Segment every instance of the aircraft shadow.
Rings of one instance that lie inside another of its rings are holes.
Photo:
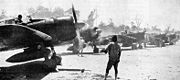
[[[50,73],[53,72],[57,72],[52,70],[51,70],[47,67],[48,66],[44,64],[43,61],[35,61],[27,63],[23,64],[21,64],[5,67],[0,67],[0,80],[40,80],[46,76]],[[80,71],[82,73],[85,71],[89,71],[91,70],[79,69],[68,69],[64,68],[66,69],[58,69],[58,71]]]
[[[99,53],[87,52],[80,53],[83,55],[103,55],[105,54],[101,52]],[[79,55],[72,52],[63,52],[60,54],[59,55],[63,56],[74,55]],[[58,54],[56,55],[58,56]]]
[[[20,79],[27,80],[31,79],[35,80],[39,80],[41,79],[51,72],[50,70],[47,70],[47,67],[44,63],[43,65],[43,61],[33,61],[35,62],[31,62],[23,64],[15,65],[7,67],[0,67],[0,80],[13,80],[11,79],[20,80]]]
[[[156,48],[158,46],[152,45],[147,45],[146,48]]]

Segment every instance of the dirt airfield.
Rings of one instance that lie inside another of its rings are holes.
[[[92,53],[92,49],[91,47],[87,47],[85,48],[83,53],[83,57],[81,57],[75,54],[71,54],[73,52],[65,50],[69,47],[69,45],[65,45],[63,46],[59,46],[55,47],[57,54],[62,56],[62,66],[58,66],[57,69],[60,71],[56,72],[44,72],[41,65],[38,65],[45,59],[39,59],[27,62],[19,63],[11,63],[5,62],[6,59],[12,55],[18,52],[22,52],[22,49],[0,52],[1,56],[0,57],[0,67],[9,68],[6,70],[11,70],[4,73],[1,70],[0,77],[1,79],[20,80],[103,80],[108,60],[108,55],[103,53]],[[147,48],[135,50],[125,50],[123,51],[121,56],[121,60],[118,67],[119,73],[118,75],[119,79],[117,80],[180,80],[180,41],[174,45],[163,47]],[[112,68],[109,75],[108,80],[114,80],[114,71],[113,66]],[[84,71],[81,70],[84,69]]]

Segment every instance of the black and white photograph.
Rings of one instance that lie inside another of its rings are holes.
[[[180,6],[180,0],[0,0],[0,80],[180,80]]]

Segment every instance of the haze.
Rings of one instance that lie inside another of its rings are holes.
[[[167,27],[169,25],[171,25],[171,27],[177,29],[175,30],[180,30],[180,26],[179,28],[180,22],[180,0],[73,0],[75,1],[69,0],[0,0],[0,10],[5,10],[8,16],[16,16],[19,14],[27,15],[27,9],[31,7],[35,8],[40,5],[46,7],[50,9],[52,9],[55,7],[60,7],[66,10],[70,8],[71,8],[73,2],[75,9],[81,10],[80,11],[80,19],[83,20],[87,19],[87,18],[89,14],[93,9],[97,9],[97,13],[99,16],[97,20],[95,25],[97,25],[102,21],[108,23],[110,19],[111,18],[113,22],[117,25],[123,24],[130,25],[130,22],[134,20],[136,16],[141,19],[142,19],[142,23],[141,27],[148,27],[153,25],[157,25],[159,28],[163,29]]]

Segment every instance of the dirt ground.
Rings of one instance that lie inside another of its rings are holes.
[[[125,50],[123,51],[121,56],[121,60],[118,67],[119,72],[118,76],[120,80],[180,80],[180,41],[175,44],[175,45],[163,47],[161,48],[155,47],[157,48],[149,48],[134,50]],[[103,80],[104,78],[105,70],[107,65],[108,59],[108,55],[103,53],[92,53],[92,48],[90,47],[85,48],[83,55],[83,57],[77,56],[76,54],[72,54],[70,51],[66,51],[66,48],[70,45],[64,45],[66,46],[61,46],[55,47],[57,54],[62,56],[62,66],[59,66],[56,68],[60,70],[57,72],[47,72],[49,73],[44,72],[40,72],[36,73],[36,71],[33,72],[28,74],[24,73],[24,74],[15,75],[14,73],[8,74],[9,75],[15,80],[20,80],[18,79],[27,80],[40,80],[38,79],[47,80]],[[3,67],[20,64],[26,64],[24,63],[8,63],[4,61],[11,55],[22,50],[15,50],[11,51],[1,52],[0,61],[0,66]],[[113,66],[109,74],[108,80],[113,80],[114,78],[114,71]],[[36,66],[35,65],[35,70],[37,70],[41,69],[40,67]],[[43,61],[43,59],[39,59],[35,61]],[[82,69],[85,69],[85,72],[81,72]]]

